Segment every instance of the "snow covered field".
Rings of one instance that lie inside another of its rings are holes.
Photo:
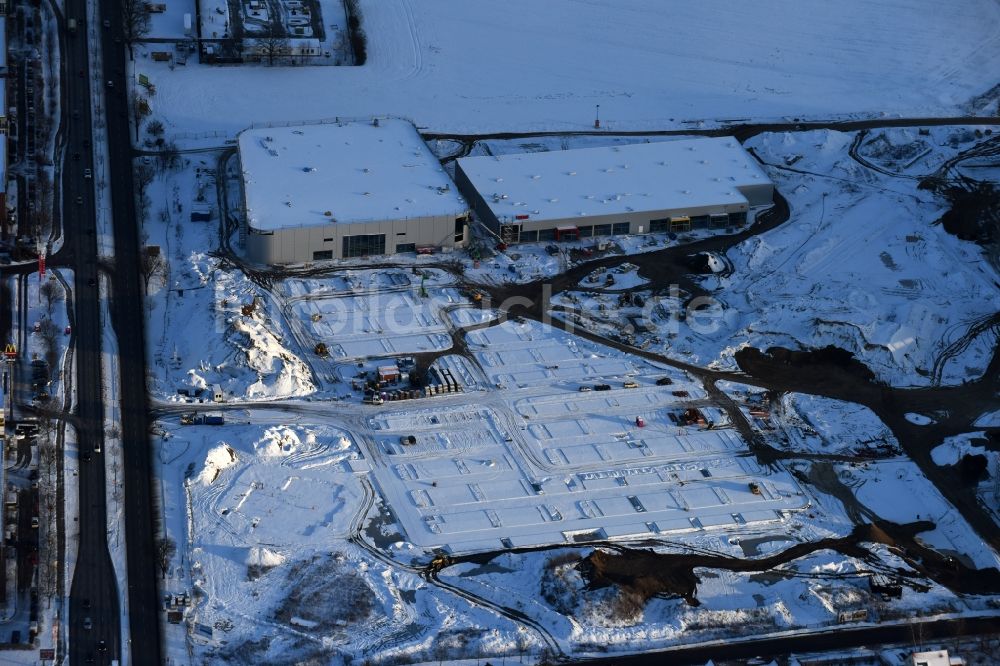
[[[849,152],[855,135],[829,131],[761,134],[749,141],[792,208],[790,221],[766,233],[757,235],[730,249],[725,257],[732,269],[698,278],[711,297],[710,308],[684,322],[665,315],[683,308],[675,293],[647,292],[643,316],[657,328],[637,341],[678,359],[712,367],[735,367],[733,356],[742,346],[812,348],[834,345],[851,351],[883,380],[896,386],[960,383],[982,375],[996,339],[990,329],[970,338],[969,346],[944,353],[978,323],[992,315],[1000,298],[994,271],[980,246],[949,235],[937,222],[946,209],[945,202],[919,187],[920,177],[934,172],[943,160],[975,145],[976,136],[963,128],[935,128],[924,138],[915,130],[887,131],[868,140],[915,152],[896,175],[881,173],[855,160]],[[620,330],[624,322],[609,296],[598,295],[573,305],[565,294],[557,304],[567,308],[588,310],[585,316],[607,331]],[[876,153],[875,162],[884,158],[865,142],[858,153]]]
[[[193,63],[169,71],[168,66],[138,55],[135,68],[156,83],[155,114],[182,142],[213,134],[230,138],[253,122],[286,122],[342,116],[397,115],[413,119],[419,126],[457,132],[592,128],[597,104],[605,129],[666,128],[744,118],[812,117],[947,114],[997,83],[994,74],[1000,48],[992,28],[1000,18],[1000,8],[987,0],[961,0],[943,14],[932,0],[911,3],[902,11],[895,2],[798,3],[758,2],[737,6],[717,0],[702,2],[628,0],[610,5],[584,0],[556,0],[540,4],[526,0],[503,3],[431,2],[361,0],[362,24],[369,40],[365,67],[210,67]]]
[[[446,310],[468,302],[453,288],[437,287],[451,282],[444,272],[429,270],[422,273],[430,276],[429,287],[427,279],[410,279],[416,276],[399,271],[361,271],[345,273],[331,280],[287,280],[280,288],[284,295],[283,309],[302,348],[309,349],[321,342],[327,345],[331,358],[341,360],[450,349],[449,321],[443,317]],[[420,295],[421,284],[428,293],[425,297]]]

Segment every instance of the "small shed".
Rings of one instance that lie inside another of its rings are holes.
[[[385,366],[379,366],[377,370],[378,382],[395,383],[400,380],[400,368],[396,365],[387,365]]]

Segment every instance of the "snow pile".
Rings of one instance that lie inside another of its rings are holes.
[[[269,294],[240,271],[222,269],[218,260],[199,251],[191,251],[173,269],[176,287],[162,296],[164,329],[162,338],[149,337],[155,360],[164,367],[163,372],[154,374],[153,390],[165,399],[182,400],[179,390],[194,394],[219,384],[228,400],[264,400],[308,395],[316,390],[311,369],[291,345],[294,341]]]
[[[230,321],[234,334],[227,337],[228,342],[245,354],[245,362],[247,367],[257,373],[258,377],[257,381],[247,387],[245,393],[246,399],[267,399],[277,397],[302,395],[312,393],[315,389],[309,368],[301,359],[288,351],[280,342],[274,332],[255,319],[234,318]]]
[[[237,462],[238,458],[235,451],[227,444],[222,443],[210,449],[203,462],[202,470],[196,478],[196,481],[204,485],[211,485],[218,477],[222,471],[229,468]]]
[[[944,466],[957,464],[964,455],[979,455],[986,454],[991,457],[995,454],[989,453],[985,447],[985,433],[981,431],[968,433],[946,438],[942,444],[931,450],[932,460],[938,465]]]
[[[929,425],[935,423],[935,419],[922,414],[911,412],[904,413],[904,418],[909,422],[915,425],[922,425],[920,426]]]
[[[781,423],[794,447],[823,452],[838,452],[861,451],[870,447],[898,447],[898,443],[891,431],[869,408],[862,405],[818,396],[794,393],[782,395],[781,404],[782,408]]]
[[[980,416],[974,423],[975,426],[980,427],[985,427],[989,428],[996,427],[1000,427],[1000,410],[988,412]]]
[[[286,560],[285,556],[271,549],[264,547],[254,547],[249,549],[246,561],[247,567],[256,567],[264,569],[270,569],[284,564]]]

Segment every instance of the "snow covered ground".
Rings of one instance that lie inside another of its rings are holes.
[[[342,360],[450,349],[449,321],[444,318],[445,310],[469,302],[453,288],[427,287],[428,280],[400,271],[359,271],[345,274],[331,280],[287,280],[279,288],[284,294],[283,310],[302,348],[310,349],[320,342],[326,344],[333,359]],[[429,285],[442,285],[452,281],[442,271],[424,271],[431,277]],[[420,296],[421,283],[427,292],[426,296]]]
[[[227,426],[181,426],[172,411],[156,422],[165,531],[179,543],[178,557],[167,566],[164,591],[191,597],[184,623],[167,631],[171,658],[202,663],[335,663],[365,660],[430,661],[637,649],[834,624],[841,610],[875,609],[868,621],[982,608],[926,579],[891,604],[873,598],[864,579],[871,567],[907,570],[895,551],[866,542],[864,558],[823,549],[762,574],[698,568],[697,607],[669,595],[624,609],[614,591],[586,590],[579,572],[557,558],[591,551],[584,541],[661,537],[661,550],[751,558],[778,553],[791,545],[851,534],[856,522],[934,520],[920,539],[981,567],[998,561],[912,464],[895,456],[893,437],[870,411],[858,405],[800,395],[769,401],[753,388],[725,386],[770,444],[808,458],[768,468],[758,464],[725,413],[693,377],[533,322],[513,321],[470,332],[453,348],[454,327],[490,323],[496,313],[470,308],[455,279],[439,269],[370,269],[362,261],[295,267],[293,277],[247,275],[219,255],[215,168],[222,153],[187,153],[183,168],[160,171],[150,186],[144,231],[168,263],[148,280],[151,389],[157,400],[187,400],[176,391],[223,385]],[[155,63],[141,46],[134,67],[156,83],[152,114],[181,147],[220,145],[251,124],[395,114],[437,131],[590,129],[598,103],[604,129],[705,127],[736,119],[870,117],[885,114],[948,114],[996,82],[989,76],[1000,49],[990,30],[1000,9],[984,0],[968,0],[931,22],[929,0],[900,13],[892,3],[730,5],[630,0],[612,5],[577,0],[499,5],[361,1],[369,62],[357,68],[219,67]],[[637,336],[690,362],[728,367],[740,345],[844,346],[893,384],[954,383],[981,373],[990,343],[985,336],[935,368],[936,355],[997,303],[996,277],[976,250],[932,225],[945,206],[916,183],[973,140],[964,129],[911,130],[869,135],[858,154],[890,176],[849,156],[853,133],[763,134],[749,141],[792,206],[790,222],[729,251],[724,270],[700,280],[716,296],[719,328],[699,330],[687,323]],[[342,389],[358,373],[393,355],[423,354],[460,375],[466,392],[374,407]],[[549,255],[541,244],[516,247],[479,263],[454,253],[471,281],[522,282],[557,274],[570,264],[568,251]],[[464,562],[432,574],[426,567],[437,552],[465,553],[539,544],[563,546],[553,551],[502,554],[484,563]],[[643,291],[648,311],[680,305],[680,294],[658,294],[634,269],[613,272],[617,288]],[[479,143],[472,154],[599,144],[600,138]],[[809,461],[815,453],[848,453],[885,443],[887,456],[866,465]],[[589,331],[618,336],[623,322],[616,295],[584,302],[608,322]],[[607,252],[644,252],[687,240],[656,235],[616,238]],[[936,457],[949,461],[965,443],[948,442]],[[901,507],[896,499],[913,488],[921,499]],[[747,35],[713,49],[721,33]],[[211,222],[190,221],[192,210],[211,213]],[[840,498],[841,484],[857,494],[855,503]],[[329,360],[314,353],[318,341],[329,345]],[[440,259],[401,257],[416,266]],[[438,154],[459,149],[441,141]]]
[[[544,4],[522,0],[500,4],[361,0],[362,24],[368,38],[368,61],[364,67],[218,67],[197,65],[194,61],[172,70],[139,54],[135,68],[156,83],[156,115],[184,142],[215,133],[229,137],[254,122],[284,122],[342,116],[399,115],[436,130],[481,131],[590,128],[599,104],[602,127],[613,129],[665,128],[745,118],[813,117],[948,114],[995,84],[994,67],[1000,52],[991,28],[1000,18],[1000,8],[987,0],[963,0],[943,14],[933,0],[921,0],[902,13],[893,2],[801,3],[755,3],[735,8],[718,0],[697,3],[630,0],[610,5],[582,0],[556,0]]]
[[[996,339],[988,330],[955,355],[940,355],[978,321],[994,313],[1000,296],[994,272],[980,246],[956,238],[934,224],[945,210],[945,203],[919,188],[917,175],[932,173],[943,159],[973,145],[976,136],[961,129],[937,128],[926,137],[900,131],[888,133],[888,140],[905,147],[914,141],[917,158],[896,176],[882,174],[857,162],[848,154],[854,134],[826,131],[759,135],[749,142],[792,207],[790,221],[771,231],[748,239],[726,253],[734,271],[703,277],[700,282],[714,298],[715,314],[702,312],[701,326],[655,318],[658,304],[673,312],[679,304],[661,295],[646,302],[665,352],[682,360],[711,366],[736,367],[732,356],[741,346],[815,348],[833,344],[853,352],[883,380],[896,386],[958,383],[982,375]]]

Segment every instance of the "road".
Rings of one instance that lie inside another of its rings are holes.
[[[104,70],[102,80],[110,84],[105,86],[108,136],[109,182],[115,184],[111,192],[116,270],[112,278],[111,318],[119,346],[121,422],[124,490],[124,521],[126,545],[131,664],[162,664],[159,592],[157,586],[160,576],[156,552],[151,450],[148,433],[143,303],[144,291],[140,277],[139,233],[134,200],[131,135],[126,91],[131,83],[125,76],[127,47],[122,38],[122,4],[111,0],[101,0],[100,15],[110,20],[110,28],[101,30]]]
[[[62,111],[65,145],[61,161],[65,243],[58,262],[75,268],[75,325],[73,338],[77,375],[77,440],[81,458],[79,478],[79,547],[71,589],[68,622],[70,663],[84,663],[89,656],[106,660],[119,658],[120,634],[118,585],[107,544],[106,481],[102,455],[93,451],[102,450],[104,412],[101,370],[101,340],[100,301],[97,286],[96,202],[93,181],[85,178],[84,169],[93,169],[91,145],[93,124],[89,80],[89,54],[86,36],[85,4],[84,0],[70,0],[65,7],[66,16],[60,18],[63,53],[62,92]],[[77,34],[69,34],[65,27],[66,17],[75,17],[79,26]]]

